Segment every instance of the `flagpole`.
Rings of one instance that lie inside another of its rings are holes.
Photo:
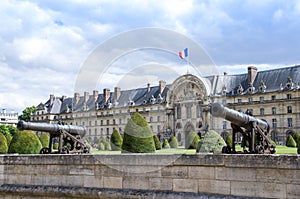
[[[188,52],[188,55],[186,60],[187,62],[187,75],[189,72],[189,60],[190,52]]]

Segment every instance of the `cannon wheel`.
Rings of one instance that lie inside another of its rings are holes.
[[[43,148],[40,150],[40,154],[50,154],[50,149],[48,148]]]
[[[69,150],[67,146],[64,146],[62,149],[62,154],[69,154]]]

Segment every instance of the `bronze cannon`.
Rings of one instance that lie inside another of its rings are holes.
[[[212,116],[216,117],[220,117],[225,119],[231,122],[232,132],[232,149],[228,146],[223,149],[223,153],[236,153],[235,146],[235,142],[236,134],[240,132],[243,137],[243,141],[249,143],[249,150],[246,149],[246,144],[244,144],[244,153],[248,153],[265,154],[263,153],[272,154],[276,153],[275,146],[267,135],[268,135],[270,129],[269,125],[266,120],[259,119],[253,116],[249,112],[248,114],[224,107],[221,103],[212,103],[211,106],[211,112]]]
[[[86,130],[84,126],[78,126],[63,124],[50,124],[46,123],[26,122],[22,120],[18,122],[17,127],[20,130],[31,130],[41,132],[47,132],[50,134],[50,138],[49,147],[47,148],[42,148],[40,152],[42,154],[58,153],[63,154],[73,153],[74,154],[88,153],[91,151],[90,150],[85,141],[83,137],[85,136],[86,132]],[[55,140],[55,138],[58,142],[58,151],[54,152],[53,153],[52,147],[53,149],[53,140]]]

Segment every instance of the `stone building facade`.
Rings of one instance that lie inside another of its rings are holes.
[[[92,141],[99,137],[105,137],[109,138],[115,128],[122,134],[125,126],[131,115],[135,112],[139,112],[148,122],[154,134],[158,134],[161,138],[175,135],[180,143],[184,144],[187,134],[191,131],[195,131],[203,136],[208,130],[212,129],[224,136],[231,132],[230,123],[222,118],[215,118],[210,115],[210,103],[217,102],[221,103],[232,109],[243,111],[250,110],[254,116],[267,121],[270,125],[271,138],[284,145],[287,134],[292,134],[300,131],[300,104],[300,66],[296,66],[265,71],[258,72],[256,67],[248,66],[248,73],[233,75],[225,74],[206,77],[200,77],[190,74],[183,75],[179,77],[171,84],[167,85],[165,81],[159,81],[158,86],[150,86],[150,84],[145,88],[140,88],[129,90],[122,90],[118,86],[112,91],[106,87],[101,94],[96,90],[91,93],[85,92],[81,95],[76,92],[73,97],[56,97],[51,94],[48,101],[37,106],[37,111],[31,117],[31,121],[53,123],[60,121],[70,124],[77,125],[84,125],[87,129],[87,137]],[[241,140],[238,134],[237,141]]]

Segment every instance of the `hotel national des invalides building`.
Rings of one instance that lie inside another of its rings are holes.
[[[73,97],[57,97],[53,95],[44,103],[40,103],[37,107],[37,111],[31,115],[31,121],[36,122],[56,123],[59,121],[69,124],[78,125],[84,125],[87,129],[87,137],[92,143],[96,138],[103,137],[109,138],[115,128],[123,135],[125,126],[130,117],[133,113],[138,112],[147,120],[152,130],[153,134],[158,134],[161,138],[172,135],[176,136],[180,144],[184,144],[187,134],[191,131],[195,131],[203,136],[208,130],[212,129],[216,131],[224,137],[231,132],[230,122],[220,118],[215,118],[211,116],[209,109],[210,103],[217,102],[221,103],[232,109],[245,112],[247,109],[251,110],[255,117],[266,120],[270,125],[271,138],[281,144],[285,144],[287,135],[300,131],[300,65],[296,66],[257,72],[257,68],[253,66],[248,66],[248,73],[233,75],[224,74],[220,75],[204,77],[200,77],[190,74],[183,75],[179,77],[171,84],[167,85],[165,81],[159,81],[157,85],[149,85],[144,88],[138,88],[130,90],[122,90],[122,88],[116,87],[112,90],[108,88],[104,88],[102,93],[95,90],[90,93],[87,91],[82,94],[76,92]],[[238,141],[242,138],[237,134]]]

